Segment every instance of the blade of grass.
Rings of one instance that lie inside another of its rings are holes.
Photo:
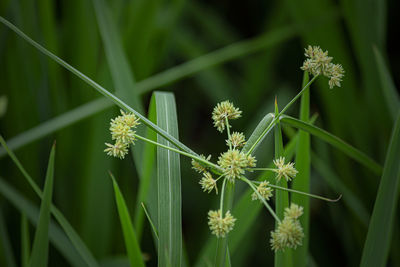
[[[379,175],[382,173],[382,168],[379,164],[362,152],[350,145],[345,142],[338,137],[322,129],[307,123],[286,115],[282,115],[280,119],[282,123],[285,123],[294,127],[305,131],[321,139],[335,147],[343,152],[347,155],[360,163],[373,172],[374,174]]]
[[[145,266],[144,264],[142,255],[131,220],[127,206],[121,192],[115,179],[110,172],[111,179],[112,178],[115,195],[116,203],[117,203],[118,211],[123,232],[127,253],[130,261],[131,267],[137,267]]]
[[[30,260],[29,265],[31,267],[46,267],[48,263],[48,248],[49,238],[48,238],[50,218],[51,214],[50,210],[51,208],[51,202],[53,190],[54,172],[55,145],[55,142],[50,153],[49,161],[47,169],[42,201],[40,209],[39,219],[34,238]]]
[[[376,267],[385,266],[391,242],[393,225],[399,191],[400,175],[400,166],[399,162],[400,154],[400,113],[398,113],[397,119],[392,131],[391,141],[388,149],[383,172],[378,191],[371,218],[360,264],[361,267],[372,266]]]
[[[284,216],[284,209],[289,206],[289,195],[287,191],[275,190],[275,211],[277,216],[282,220]],[[285,251],[281,251],[275,252],[274,263],[274,267],[288,267],[292,266],[292,249],[286,249]],[[278,120],[274,128],[275,155],[275,159],[282,157],[284,153],[283,145],[283,141],[281,127],[279,120]],[[281,187],[288,188],[287,183],[285,179],[281,179],[280,181],[276,181],[276,185]],[[279,116],[279,111],[277,101],[275,97],[275,117]],[[278,227],[279,222],[275,221],[275,227]]]
[[[310,138],[309,133],[299,130],[299,140],[297,146],[295,164],[298,173],[292,184],[292,189],[310,193]],[[309,237],[309,207],[310,199],[306,197],[297,194],[293,194],[291,200],[293,202],[303,207],[303,214],[300,218],[300,222],[303,228],[304,234],[302,245],[293,251],[293,261],[296,262],[296,266],[303,267],[307,267]],[[309,109],[310,107],[310,88],[308,88],[301,97],[300,112],[300,120],[307,122],[309,121],[310,113]],[[304,71],[303,84],[303,88],[309,81],[308,73]]]
[[[25,214],[26,213],[22,213],[21,218],[21,266],[23,267],[27,267],[29,263],[30,253],[31,250],[30,245],[31,247],[30,242],[29,227],[27,218]]]
[[[5,266],[13,267],[17,267],[15,260],[14,254],[12,248],[11,241],[8,234],[9,232],[4,221],[3,210],[4,209],[0,208],[0,263],[3,262],[2,257],[4,257],[4,262]]]
[[[374,45],[373,49],[380,79],[380,81],[384,97],[385,97],[386,103],[393,121],[393,123],[396,119],[396,117],[400,108],[400,98],[397,90],[389,70],[386,65],[383,57],[381,53],[378,48]]]
[[[258,139],[263,133],[266,128],[270,125],[274,117],[275,116],[271,113],[266,114],[264,117],[259,123],[248,139],[245,145],[242,150],[242,152],[248,153],[246,152],[255,144]],[[264,139],[261,139],[254,149],[253,151],[255,151],[259,145],[263,140]],[[266,136],[262,137],[265,138],[265,137]]]
[[[87,265],[95,267],[99,265],[98,264],[90,251],[71,225],[60,211],[52,204],[51,207],[51,212],[65,232],[72,243],[81,256],[85,261]],[[10,150],[5,142],[4,138],[0,134],[0,142],[11,158],[23,175],[36,194],[41,198],[43,197],[43,193],[37,185],[32,178],[27,172],[13,152]]]
[[[182,236],[181,213],[181,188],[180,165],[180,158],[179,154],[170,151],[159,147],[157,149],[157,173],[158,195],[158,231],[159,235],[158,250],[158,266],[181,266],[182,252]],[[170,93],[160,92],[155,92],[155,96],[157,108],[157,125],[178,140],[178,126],[176,109],[174,96]],[[171,147],[171,143],[166,140],[161,136],[157,136],[157,142]]]
[[[33,225],[37,225],[39,216],[39,210],[37,206],[36,206],[28,200],[2,178],[0,176],[0,194],[19,210],[20,212],[25,214],[29,220]],[[54,246],[64,257],[72,266],[88,266],[80,256],[77,251],[68,239],[62,230],[51,220],[49,230],[49,238]]]

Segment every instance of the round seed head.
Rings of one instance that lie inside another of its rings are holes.
[[[108,143],[105,143],[107,147],[104,151],[105,153],[106,151],[107,155],[115,157],[122,159],[124,159],[125,156],[128,152],[128,144],[124,143],[123,143],[120,141],[115,141],[117,142],[113,145]]]
[[[224,237],[233,229],[236,219],[231,215],[230,211],[227,211],[224,218],[222,217],[221,212],[220,210],[216,211],[209,211],[208,216],[209,221],[208,222],[209,227],[212,233],[213,234],[217,236],[218,238],[223,237]]]
[[[283,221],[279,223],[278,227],[275,231],[271,232],[271,237],[270,242],[272,250],[276,252],[280,250],[284,250],[286,247],[295,249],[298,246],[302,244],[302,240],[304,236],[303,230],[298,220],[293,219],[286,216]]]
[[[225,128],[226,121],[226,117],[229,120],[236,119],[240,117],[241,115],[241,111],[237,108],[234,107],[232,103],[228,101],[223,101],[225,102],[218,103],[216,107],[214,109],[212,113],[212,118],[214,122],[214,126],[219,130],[217,131],[223,132]]]
[[[203,165],[204,164],[200,162],[193,159],[192,160],[191,162],[192,166],[192,170],[193,168],[196,172],[201,173],[206,172],[207,168]],[[200,159],[201,158],[208,161],[211,159],[211,155],[210,154],[207,158],[203,155],[200,155]]]
[[[232,146],[234,148],[240,148],[244,146],[246,142],[245,141],[245,137],[243,133],[235,132],[233,132],[228,140],[226,140],[226,142],[228,146]]]
[[[292,203],[290,206],[290,207],[285,208],[284,216],[293,219],[298,219],[303,213],[303,207],[300,206],[296,204]]]
[[[290,162],[290,163],[285,164],[285,158],[283,157],[278,158],[280,159],[275,159],[273,162],[277,168],[273,171],[277,173],[276,178],[279,182],[282,177],[283,177],[288,181],[292,180],[292,178],[294,178],[298,172],[294,167],[294,163]]]
[[[212,176],[209,172],[205,172],[204,171],[203,176],[199,183],[201,186],[204,192],[207,191],[208,191],[209,194],[215,187],[216,193],[218,193],[217,189],[217,185],[216,180],[214,180]]]
[[[270,186],[269,188],[269,182],[265,181],[261,182],[257,188],[258,193],[265,199],[268,201],[272,195],[273,190]],[[253,194],[251,196],[252,200],[255,200],[260,199],[261,202],[261,200],[258,195],[254,191]]]
[[[224,174],[228,179],[230,182],[234,182],[235,179],[240,177],[244,172],[244,167],[245,169],[248,165],[248,160],[246,154],[243,153],[236,149],[231,149],[219,156],[218,165],[224,169]]]

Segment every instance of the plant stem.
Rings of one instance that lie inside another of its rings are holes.
[[[315,80],[318,76],[318,75],[312,78],[302,89],[283,109],[275,116],[273,120],[260,136],[258,138],[256,141],[249,150],[248,149],[247,155],[250,155],[257,145],[263,138],[266,134],[268,134],[275,124],[280,118],[280,117],[296,100],[303,94],[306,89],[310,87],[310,86]]]
[[[227,128],[228,142],[230,151],[232,149],[232,145],[230,141],[231,141],[230,127],[229,122],[227,117],[225,117],[226,127]]]
[[[301,191],[287,188],[271,184],[268,185],[268,186],[276,189],[290,192],[298,194],[307,196],[318,199],[330,202],[336,202],[340,200],[342,196],[341,194],[337,199],[332,199],[309,193],[308,193]],[[251,181],[255,184],[259,184],[262,182],[258,181]]]
[[[222,220],[223,214],[223,204],[225,192],[226,181],[227,179],[225,178],[223,182],[222,188],[221,190],[222,194],[221,192],[220,205],[220,217]]]
[[[263,203],[267,209],[278,223],[282,222],[281,221],[271,207],[266,201],[260,194],[253,184],[252,181],[249,180],[245,177],[243,176],[239,178],[239,179],[247,183],[257,195],[259,198]]]
[[[217,165],[207,160],[192,154],[164,145],[150,139],[148,139],[139,135],[135,134],[134,136],[138,138],[139,139],[152,144],[169,150],[180,154],[186,156],[195,160],[203,163],[221,172],[223,172],[223,169]]]

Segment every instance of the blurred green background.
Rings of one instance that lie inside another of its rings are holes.
[[[273,111],[273,101],[276,95],[281,107],[301,89],[303,50],[307,45],[318,45],[343,66],[346,72],[342,87],[329,90],[326,78],[320,78],[311,91],[311,114],[318,114],[317,125],[338,136],[383,164],[397,108],[396,88],[389,92],[383,90],[384,79],[378,68],[377,54],[393,75],[393,83],[398,85],[400,67],[398,1],[359,0],[211,1],[113,0],[27,1],[1,0],[0,14],[48,49],[109,90],[129,86],[128,91],[140,94],[141,106],[135,106],[146,115],[152,90],[173,91],[177,104],[180,140],[199,154],[212,154],[214,161],[225,148],[225,137],[214,129],[210,115],[217,102],[228,99],[243,111],[243,117],[233,123],[233,130],[244,131],[247,137],[266,113]],[[4,26],[0,24],[0,132],[9,143],[27,170],[42,188],[51,144],[57,139],[54,195],[53,200],[79,233],[94,255],[104,265],[126,263],[125,250],[108,170],[115,174],[133,216],[137,207],[138,177],[132,156],[122,161],[107,156],[103,153],[104,142],[109,142],[108,121],[119,112],[81,80],[40,53]],[[380,178],[332,147],[312,138],[312,193],[334,197],[343,193],[343,200],[332,204],[311,199],[310,252],[317,266],[359,266],[369,220]],[[199,177],[191,168],[189,159],[181,159],[183,236],[189,264],[194,264],[209,236],[206,215],[218,200],[216,196],[203,193],[198,183]],[[273,220],[264,210],[242,241],[240,249],[232,255],[233,266],[259,266],[272,264],[273,256],[268,242]],[[8,266],[6,248],[10,245],[15,258],[20,259],[20,212],[0,195],[0,266]],[[30,201],[38,206],[40,202],[4,151],[0,149],[0,175]],[[388,266],[400,266],[400,220],[397,212]],[[156,266],[156,256],[149,224],[145,221],[141,244],[151,266]],[[258,163],[265,166],[273,157],[272,138],[267,138],[257,154]],[[69,266],[69,262],[51,245],[49,266]],[[128,83],[117,85],[116,76],[123,76]],[[290,139],[291,129],[285,129],[285,143]],[[298,116],[297,105],[289,110],[289,114]],[[244,189],[238,187],[235,193],[239,198]],[[40,125],[40,130],[28,131]]]

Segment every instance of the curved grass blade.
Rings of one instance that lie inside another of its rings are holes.
[[[54,173],[55,144],[54,144],[51,151],[48,165],[47,170],[44,188],[41,206],[40,207],[39,221],[36,229],[29,266],[32,267],[46,267],[48,263],[48,234],[49,230],[51,202],[53,189]]]
[[[400,174],[400,166],[399,162],[400,154],[400,113],[399,111],[392,133],[391,139],[387,153],[384,168],[372,214],[365,243],[361,260],[360,267],[375,267],[386,266],[387,257],[388,255],[391,242],[393,226],[399,192]]]
[[[299,140],[297,146],[295,164],[298,173],[292,183],[292,189],[308,193],[310,192],[310,171],[311,167],[310,152],[310,134],[301,130],[299,132]],[[303,215],[299,218],[304,231],[304,237],[301,245],[297,249],[293,251],[293,261],[296,262],[296,266],[303,267],[307,266],[309,235],[309,208],[310,198],[296,194],[292,194],[291,197],[292,202],[303,207]],[[301,97],[300,110],[300,120],[307,122],[309,121],[310,113],[310,88],[308,88]],[[304,71],[303,82],[303,87],[308,83],[309,79],[308,73]]]
[[[245,153],[249,152],[248,151],[254,144],[263,133],[266,128],[270,125],[274,117],[275,116],[271,113],[266,114],[264,117],[259,123],[247,141],[245,145],[242,150]],[[260,143],[261,143],[263,139],[261,139],[258,144],[254,149],[253,151],[255,151]]]
[[[21,266],[23,267],[27,267],[29,263],[30,253],[31,249],[30,248],[30,242],[29,227],[27,218],[25,214],[26,213],[22,213],[21,218]]]
[[[158,195],[158,231],[159,235],[158,250],[158,266],[181,266],[182,252],[182,236],[181,213],[181,187],[180,164],[180,158],[179,154],[170,151],[163,148],[157,147],[157,173]],[[172,93],[159,92],[155,92],[155,96],[157,112],[157,125],[178,140],[178,126],[175,100]],[[171,146],[170,142],[161,136],[157,136],[157,141],[163,145]]]
[[[142,254],[136,236],[135,231],[132,224],[128,209],[124,199],[116,181],[112,174],[110,173],[111,178],[112,178],[116,201],[121,224],[123,230],[123,234],[126,248],[128,256],[130,261],[131,267],[140,267],[145,266],[143,260]]]
[[[385,98],[387,106],[390,112],[393,122],[395,121],[397,114],[400,108],[400,98],[397,90],[389,70],[386,65],[383,57],[378,48],[374,45],[373,49],[380,79],[380,81],[382,88],[383,94]]]
[[[71,225],[60,211],[52,204],[51,207],[51,211],[53,215],[63,229],[74,246],[81,256],[85,261],[88,266],[92,266],[94,267],[99,266],[97,262],[90,251]],[[43,194],[39,187],[36,184],[32,178],[27,172],[13,152],[9,149],[2,136],[0,134],[0,142],[18,168],[37,195],[41,198],[43,197]]]
[[[83,260],[80,256],[77,251],[65,235],[63,231],[51,220],[49,228],[49,238],[54,246],[64,257],[72,266],[80,266],[78,267],[89,266]],[[4,180],[0,176],[0,194],[4,196],[13,205],[22,213],[26,214],[27,217],[32,224],[37,225],[39,216],[39,209],[32,203],[24,197],[16,190]]]
[[[342,140],[338,137],[322,129],[307,123],[286,115],[282,115],[280,120],[282,122],[302,130],[306,131],[330,144],[343,152],[369,169],[374,173],[378,175],[382,174],[382,167],[376,162],[365,154]]]
[[[0,208],[0,264],[3,263],[7,266],[11,267],[15,267],[17,266],[15,260],[14,254],[12,248],[11,241],[9,237],[8,232],[9,232],[6,226],[4,219],[2,208]]]

